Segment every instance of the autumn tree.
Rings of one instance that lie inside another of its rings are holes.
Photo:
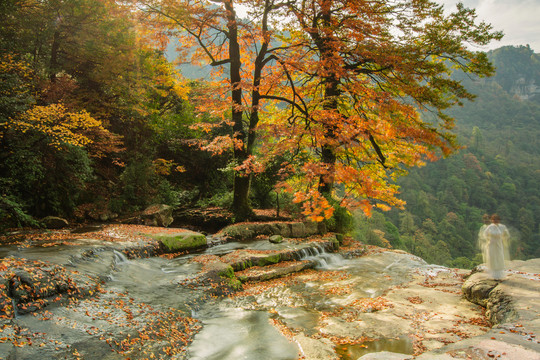
[[[216,87],[213,92],[205,94],[205,98],[198,108],[202,111],[220,116],[223,120],[218,124],[200,124],[200,128],[207,130],[216,126],[229,126],[231,131],[229,135],[216,137],[211,143],[204,144],[203,148],[218,154],[224,151],[232,151],[234,155],[235,167],[233,202],[232,206],[235,218],[239,221],[250,217],[252,213],[249,202],[249,193],[252,174],[262,169],[254,153],[263,95],[275,80],[270,68],[276,65],[274,53],[277,49],[271,47],[273,32],[270,26],[270,15],[282,5],[273,0],[255,1],[236,1],[232,0],[216,1],[162,1],[142,1],[141,9],[147,14],[149,22],[161,30],[165,29],[179,41],[182,60],[215,68],[213,80]],[[237,13],[237,7],[240,3],[250,9],[250,19],[241,19]]]
[[[185,100],[189,88],[160,50],[155,49],[136,22],[130,7],[113,0],[96,1],[90,0],[5,0],[0,5],[0,80],[0,179],[3,199],[10,199],[10,213],[24,211],[36,216],[51,214],[69,215],[82,200],[77,196],[83,191],[88,194],[87,201],[111,198],[111,193],[125,184],[119,178],[129,160],[142,153],[149,159],[146,163],[158,177],[153,161],[156,155],[152,141],[155,130],[150,121],[158,117],[165,117],[175,105]]]
[[[306,160],[293,170],[302,176],[296,188],[296,201],[304,203],[304,213],[317,221],[332,215],[332,199],[339,199],[342,206],[363,208],[368,215],[373,205],[386,209],[390,206],[402,207],[403,202],[397,198],[398,188],[393,182],[397,176],[404,174],[407,167],[422,165],[426,159],[435,159],[440,153],[447,155],[458,147],[452,133],[453,119],[443,112],[452,106],[474,98],[460,82],[450,78],[451,71],[459,70],[474,76],[489,76],[494,72],[484,53],[472,50],[470,46],[480,46],[503,36],[485,23],[476,21],[476,12],[459,4],[454,12],[445,12],[442,6],[428,0],[386,1],[309,0],[287,3],[288,15],[286,49],[278,54],[283,74],[287,76],[279,95],[267,95],[289,105],[289,112],[284,112],[271,128],[282,138],[273,150],[303,152]],[[432,114],[433,121],[426,121],[421,112]]]
[[[90,165],[90,158],[84,148],[91,143],[94,134],[107,134],[100,122],[91,117],[87,112],[70,112],[63,105],[54,104],[46,106],[33,106],[0,124],[0,144],[2,163],[0,167],[0,182],[3,186],[2,196],[11,199],[11,210],[16,209],[23,203],[32,215],[42,216],[52,213],[69,215],[86,183],[92,176]],[[18,217],[23,218],[23,209],[18,209]]]

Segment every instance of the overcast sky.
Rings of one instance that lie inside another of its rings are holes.
[[[540,0],[438,0],[434,0],[445,5],[445,9],[454,9],[457,2],[463,2],[466,7],[475,9],[478,16],[477,20],[482,20],[492,25],[494,30],[501,30],[505,35],[501,41],[493,41],[488,47],[477,49],[485,51],[508,45],[529,45],[536,53],[540,53]],[[246,16],[241,6],[237,9],[240,16]]]
[[[540,0],[462,0],[465,6],[476,10],[479,19],[491,24],[495,30],[502,30],[506,36],[499,42],[495,41],[485,50],[497,48],[506,45],[529,45],[536,53],[540,53]],[[453,8],[458,1],[456,0],[437,0],[445,4],[445,8]]]

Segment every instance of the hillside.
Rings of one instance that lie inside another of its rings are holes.
[[[432,262],[450,265],[472,266],[480,261],[476,244],[477,233],[484,213],[498,213],[512,230],[511,257],[520,259],[540,256],[540,237],[538,224],[540,219],[540,116],[540,95],[515,91],[522,83],[530,84],[529,89],[534,90],[540,71],[538,56],[528,47],[504,47],[487,53],[497,69],[497,75],[487,80],[474,81],[463,79],[467,86],[478,97],[475,101],[453,109],[450,114],[456,118],[456,129],[463,149],[448,158],[432,163],[420,169],[413,169],[407,177],[401,179],[402,196],[407,202],[406,211],[393,210],[371,221],[383,225],[386,237],[396,245],[403,247]],[[509,59],[515,59],[519,66],[508,66]],[[395,235],[399,229],[399,240]]]

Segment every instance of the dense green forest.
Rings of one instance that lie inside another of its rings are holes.
[[[0,231],[17,227],[41,227],[40,219],[48,215],[62,216],[78,223],[120,220],[157,203],[181,208],[233,208],[241,185],[249,190],[249,206],[256,209],[271,209],[295,217],[307,216],[326,221],[333,230],[350,231],[357,239],[374,244],[405,249],[434,263],[470,267],[479,262],[476,237],[483,213],[498,213],[513,232],[512,255],[517,258],[539,256],[540,158],[538,144],[540,129],[540,94],[535,94],[535,84],[540,84],[540,58],[528,47],[505,47],[486,54],[498,70],[494,77],[484,78],[493,71],[484,54],[469,51],[460,46],[463,37],[482,45],[500,36],[484,25],[470,26],[471,13],[463,8],[444,21],[437,6],[428,2],[412,2],[435,19],[424,30],[413,27],[414,20],[399,24],[411,34],[411,43],[392,49],[392,34],[375,28],[371,45],[384,44],[378,48],[341,46],[340,51],[322,51],[311,37],[285,31],[277,38],[287,44],[276,49],[308,49],[306,53],[273,53],[262,62],[272,40],[267,33],[261,40],[249,34],[269,27],[265,22],[260,29],[246,25],[240,42],[231,37],[230,20],[200,25],[211,27],[209,34],[194,40],[219,42],[194,50],[197,42],[187,43],[174,24],[159,22],[150,5],[140,12],[126,2],[81,0],[59,1],[8,0],[0,3]],[[238,71],[238,75],[260,74],[243,91],[239,104],[247,98],[269,101],[265,106],[229,104],[228,87],[221,99],[215,100],[227,84],[231,60],[211,56],[211,63],[225,65],[212,80],[208,77],[209,67],[200,58],[173,64],[173,58],[190,55],[204,56],[217,49],[223,53],[234,39],[238,46],[253,40],[242,55],[242,62],[255,50],[259,51],[252,67]],[[450,119],[442,115],[430,125],[431,115],[426,113],[426,124],[416,120],[415,105],[441,110],[462,100],[465,106],[452,108],[448,114],[456,118],[457,139],[463,149],[444,159],[411,171],[397,181],[401,193],[396,197],[394,178],[430,157],[432,151],[450,152],[455,148]],[[371,218],[365,216],[373,208],[399,205],[406,200],[405,210],[373,211]],[[344,202],[362,207],[364,211],[355,215],[354,227]],[[161,1],[159,11],[178,11],[178,3]],[[336,94],[312,90],[333,81]],[[328,75],[339,61],[350,74]],[[377,10],[367,16],[375,24],[394,20],[379,18]],[[466,71],[448,79],[445,72],[453,66]],[[199,13],[213,16],[221,10],[212,6]],[[439,42],[449,47],[440,54],[431,53]],[[457,26],[455,38],[446,38],[450,26]],[[320,69],[329,67],[316,76],[304,64]],[[327,44],[334,44],[342,33],[337,30]],[[461,84],[478,98],[473,103]],[[340,55],[337,59],[323,59],[329,53]],[[284,190],[295,187],[308,195]],[[404,92],[409,100],[397,101]],[[194,74],[204,74],[204,79],[194,79]],[[321,23],[321,35],[328,32]],[[167,47],[170,38],[179,39]],[[365,60],[370,52],[375,60]],[[232,13],[223,10],[224,19]]]
[[[225,165],[224,160],[191,147],[187,140],[202,137],[204,133],[190,130],[189,125],[194,122],[193,108],[186,94],[193,87],[192,96],[196,96],[198,85],[187,83],[149,39],[142,38],[129,8],[124,8],[113,1],[34,2],[6,1],[0,7],[0,181],[0,227],[39,225],[39,219],[47,215],[59,215],[79,221],[103,220],[156,203],[176,205],[185,198],[192,199],[191,188],[195,184],[203,192],[215,182],[217,191],[225,189],[228,183],[215,178],[219,173],[216,169]],[[183,184],[176,188],[171,183]]]
[[[370,220],[360,219],[361,233],[365,234],[365,229],[378,229],[385,232],[367,240],[382,245],[381,237],[396,246],[410,251],[433,263],[469,267],[482,262],[476,242],[483,215],[497,213],[509,227],[512,235],[510,254],[515,260],[540,256],[540,92],[525,100],[512,93],[516,84],[524,81],[540,84],[540,56],[527,46],[515,47],[507,46],[489,52],[488,56],[497,68],[497,74],[490,79],[474,81],[461,77],[467,86],[477,97],[474,102],[466,102],[463,107],[454,107],[450,114],[456,118],[456,130],[463,149],[447,158],[410,171],[409,175],[399,180],[403,198],[407,203],[405,211],[393,210],[388,213],[379,213]]]

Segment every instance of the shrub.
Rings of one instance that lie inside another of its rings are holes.
[[[198,200],[196,205],[204,208],[208,207],[212,207],[231,208],[233,201],[233,192],[223,192],[214,195],[210,198]]]
[[[33,226],[38,226],[38,223],[25,210],[23,205],[12,196],[4,194],[0,194],[0,232],[4,231],[10,227]]]

